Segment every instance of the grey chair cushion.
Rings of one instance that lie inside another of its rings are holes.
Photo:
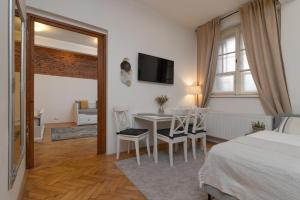
[[[138,136],[143,134],[149,131],[147,130],[149,129],[139,129],[129,128],[131,129],[126,129],[119,132],[116,134],[125,135],[134,136]]]
[[[188,133],[193,134],[204,133],[206,133],[206,130],[202,129],[204,130],[197,130],[195,131],[197,132],[193,133],[193,125],[189,125],[188,132]]]
[[[165,136],[171,139],[177,138],[180,137],[187,137],[187,135],[183,133],[179,134],[172,135],[174,136],[172,137],[168,134],[170,134],[170,129],[159,129],[161,130],[157,130],[157,132],[160,136],[161,135]]]

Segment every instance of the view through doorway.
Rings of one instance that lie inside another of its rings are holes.
[[[45,165],[70,159],[78,158],[96,154],[105,153],[106,147],[106,137],[105,133],[106,127],[106,70],[105,65],[106,39],[104,34],[61,22],[34,15],[28,15],[28,30],[27,77],[27,124],[29,128],[29,133],[27,139],[27,168]]]

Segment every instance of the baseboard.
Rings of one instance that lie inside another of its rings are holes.
[[[27,177],[27,170],[25,170],[25,171],[21,185],[20,190],[18,196],[17,200],[18,198],[18,200],[22,200],[25,192],[25,189]]]
[[[207,141],[213,143],[217,144],[220,143],[226,142],[227,140],[222,139],[211,136],[207,136]]]

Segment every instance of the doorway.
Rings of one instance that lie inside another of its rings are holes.
[[[102,154],[106,152],[106,35],[104,34],[62,22],[31,14],[28,14],[27,21],[28,19],[27,28],[28,37],[27,40],[27,60],[26,79],[27,83],[26,88],[26,101],[27,99],[26,108],[28,133],[27,138],[26,165],[28,169],[35,167],[35,155],[34,150],[35,144],[34,142],[35,138],[34,134],[35,130],[35,94],[34,90],[35,86],[34,76],[35,72],[34,66],[35,30],[35,23],[45,24],[46,25],[81,34],[95,38],[97,38],[97,61],[96,68],[97,92],[97,97],[98,101],[96,101],[97,113],[97,154]]]

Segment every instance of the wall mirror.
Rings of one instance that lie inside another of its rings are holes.
[[[9,183],[9,190],[13,185],[18,172],[19,167],[24,157],[25,149],[25,137],[26,133],[25,116],[25,71],[25,35],[26,31],[25,22],[25,14],[20,7],[19,0],[10,0],[9,15],[9,83],[9,103],[8,107],[9,119]]]

